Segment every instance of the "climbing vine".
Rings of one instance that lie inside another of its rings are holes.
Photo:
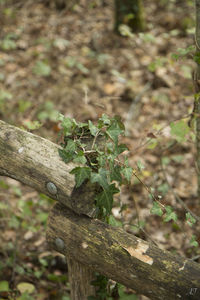
[[[127,155],[120,156],[122,153],[128,150],[127,145],[120,143],[120,135],[124,135],[124,126],[119,116],[111,118],[104,114],[100,117],[96,126],[90,120],[86,123],[77,122],[76,119],[66,118],[60,114],[60,117],[64,141],[61,143],[62,149],[59,149],[59,154],[63,160],[67,163],[71,161],[78,164],[76,167],[71,170],[71,174],[75,174],[75,180],[77,188],[88,180],[92,183],[96,183],[99,185],[100,189],[95,198],[97,210],[97,217],[105,220],[109,217],[112,207],[114,194],[119,193],[119,188],[122,184],[130,182],[132,176],[133,170],[128,164],[128,160]]]

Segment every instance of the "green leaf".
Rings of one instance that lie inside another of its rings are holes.
[[[196,222],[196,220],[188,211],[186,214],[186,218],[188,225],[192,227]]]
[[[24,127],[25,126],[30,130],[35,130],[39,129],[42,125],[43,124],[38,121],[25,121],[24,123]]]
[[[188,127],[187,123],[182,120],[179,120],[181,121],[171,123],[170,125],[171,129],[171,134],[174,135],[178,142],[181,142],[185,140],[186,136],[190,130],[189,125]]]
[[[194,247],[198,247],[199,245],[196,239],[196,236],[194,235],[192,235],[192,237],[190,241],[190,245]]]
[[[151,140],[148,145],[147,148],[153,150],[158,144],[158,140],[156,139],[151,139]]]
[[[77,167],[73,169],[70,173],[70,174],[74,174],[75,175],[76,187],[79,187],[85,180],[90,178],[91,170],[89,167]]]
[[[97,173],[92,172],[91,175],[91,182],[93,183],[97,182],[102,188],[107,189],[108,189],[109,184],[108,181],[108,171],[106,169],[102,168],[100,168]]]
[[[110,166],[110,180],[113,181],[118,181],[120,183],[122,182],[121,171],[121,167],[117,165],[117,166],[112,164],[112,166]]]
[[[98,124],[98,128],[102,128],[102,125],[110,125],[111,121],[111,120],[106,114],[102,114],[101,118],[99,118]]]
[[[1,89],[0,90],[0,102],[6,101],[7,100],[11,100],[13,97],[13,95],[5,90]]]
[[[36,217],[38,221],[42,223],[46,223],[46,222],[48,218],[48,213],[44,212],[41,212],[37,214]]]
[[[65,163],[67,163],[73,160],[75,156],[75,154],[69,151],[67,151],[64,149],[58,149],[59,154],[62,159]]]
[[[177,219],[177,216],[175,212],[174,212],[172,207],[170,206],[166,206],[165,208],[166,212],[164,220],[164,222],[168,222],[172,220],[174,220],[176,223]]]
[[[105,155],[99,155],[97,158],[98,163],[100,167],[104,167],[106,163],[106,160]]]
[[[140,172],[141,171],[144,169],[145,169],[145,167],[143,163],[139,160],[137,163],[137,166]]]
[[[115,184],[110,184],[112,185],[109,185],[108,189],[104,190],[99,194],[98,194],[96,198],[98,208],[99,207],[104,207],[106,209],[107,215],[110,214],[112,208],[113,200],[113,195],[119,192],[119,188],[118,190],[115,186]]]
[[[165,156],[161,158],[162,165],[166,166],[167,165],[170,163],[171,159],[169,157]]]
[[[196,63],[199,64],[200,64],[200,53],[199,52],[195,54],[193,58]]]
[[[96,136],[96,135],[99,130],[89,119],[88,124],[91,135]]]
[[[70,138],[67,142],[67,144],[65,148],[66,151],[75,152],[77,148],[77,146],[75,142],[71,139]]]
[[[166,195],[169,189],[169,185],[166,183],[164,183],[159,186],[158,187],[158,192],[162,193],[162,195]]]
[[[130,182],[132,177],[133,172],[133,168],[129,167],[125,167],[122,169],[122,173],[127,181]]]
[[[67,136],[72,134],[72,129],[74,125],[74,123],[72,119],[67,117],[66,119],[64,116],[60,115],[59,119],[63,122],[61,122],[61,126],[62,126],[64,130],[64,134]]]
[[[124,151],[129,150],[128,147],[124,144],[120,144],[116,146],[115,153],[118,155],[124,152]]]
[[[113,142],[107,142],[106,144],[107,152],[109,153],[113,153],[114,151],[114,147]]]
[[[174,155],[170,158],[172,158],[172,160],[178,163],[181,163],[183,161],[184,157],[183,155]]]
[[[157,202],[154,201],[153,203],[153,207],[152,207],[150,212],[153,214],[160,216],[164,215],[163,214],[163,212],[160,206]]]
[[[138,300],[138,297],[136,295],[132,294],[126,294],[124,290],[125,290],[125,287],[123,285],[119,284],[118,285],[118,290],[120,298],[120,300]]]
[[[35,286],[33,284],[26,282],[22,282],[18,284],[17,283],[17,288],[20,292],[20,293],[24,294],[22,293],[26,293],[30,294],[34,292],[35,290]]]
[[[119,135],[124,133],[124,128],[123,130],[121,124],[118,120],[114,120],[111,124],[106,131],[107,135],[115,142],[116,145],[118,142],[118,137]]]
[[[15,41],[12,40],[8,38],[4,39],[4,40],[0,42],[0,46],[2,50],[7,51],[16,49],[17,46]]]
[[[33,69],[33,73],[39,76],[49,76],[51,72],[51,67],[46,63],[42,61],[37,61]]]
[[[87,162],[87,160],[84,155],[83,151],[79,151],[75,158],[73,160],[74,162],[82,164],[86,164]]]
[[[115,219],[116,218],[112,215],[109,216],[108,224],[110,224],[112,226],[118,227],[122,227],[122,222]]]
[[[5,292],[9,291],[9,282],[7,281],[0,281],[0,292]]]

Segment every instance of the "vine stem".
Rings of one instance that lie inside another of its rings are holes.
[[[136,173],[136,172],[133,171],[134,176],[135,176],[144,187],[151,196],[153,199],[155,201],[163,208],[165,209],[165,205],[164,205],[157,199],[156,198],[149,188],[139,177]]]

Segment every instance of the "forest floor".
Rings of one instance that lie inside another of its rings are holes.
[[[176,60],[171,56],[194,44],[194,9],[192,1],[144,1],[147,25],[145,33],[133,34],[126,29],[126,36],[120,36],[113,33],[114,15],[114,1],[82,1],[71,10],[57,10],[52,6],[45,6],[42,1],[17,1],[11,5],[0,3],[0,118],[9,123],[24,128],[53,141],[57,141],[59,128],[56,116],[58,111],[68,117],[72,117],[79,121],[93,120],[94,124],[104,112],[109,116],[120,115],[126,127],[126,135],[123,139],[130,149],[129,158],[130,165],[137,171],[140,181],[136,178],[116,196],[116,202],[113,212],[115,218],[124,222],[124,229],[165,249],[200,262],[200,250],[195,241],[200,242],[200,229],[198,221],[193,227],[188,224],[185,215],[190,210],[200,216],[200,204],[197,194],[197,176],[195,158],[196,154],[193,130],[189,130],[187,126],[193,107],[194,96],[192,74],[194,63],[191,54]],[[54,202],[43,195],[9,178],[0,177],[0,298],[5,299],[69,300],[69,287],[67,283],[67,266],[64,258],[48,249],[45,240],[45,228],[49,210]],[[153,203],[153,198],[149,191],[164,205],[170,205],[178,216],[178,221],[163,222],[163,218],[150,213]],[[127,206],[121,215],[120,211],[122,204]],[[29,282],[28,294],[24,292]],[[38,122],[43,124],[37,129]],[[4,288],[9,284],[9,291]]]

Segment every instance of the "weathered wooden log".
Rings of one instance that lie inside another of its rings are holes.
[[[93,186],[85,185],[78,189],[73,188],[75,187],[74,176],[69,173],[75,166],[74,164],[70,163],[66,165],[58,155],[58,145],[55,144],[45,139],[0,121],[0,175],[8,176],[28,185],[73,209],[78,213],[83,213],[91,216],[94,211],[94,196],[95,192]],[[69,279],[71,287],[71,300],[87,300],[88,293],[91,295],[95,295],[95,291],[93,286],[89,283],[94,279],[92,270],[86,266],[75,260],[71,260],[69,256],[66,255],[69,273]]]
[[[160,299],[164,300],[175,299],[183,299],[187,300],[192,299],[200,300],[200,265],[190,260],[160,249],[134,236],[127,233],[120,228],[112,227],[96,219],[92,219],[86,216],[79,216],[59,203],[57,203],[51,212],[49,217],[47,229],[47,240],[52,248],[65,255],[69,255],[73,258],[92,269],[130,288],[134,289],[137,293],[146,295],[152,299]]]
[[[76,165],[72,163],[65,164],[59,156],[58,153],[59,146],[43,138],[30,133],[13,126],[9,125],[2,121],[0,121],[0,175],[8,176],[17,180],[27,185],[32,187],[38,191],[43,193],[60,202],[80,214],[85,214],[89,216],[92,216],[95,210],[94,202],[95,190],[95,186],[87,184],[77,189],[74,188],[75,185],[74,176],[69,173]]]

